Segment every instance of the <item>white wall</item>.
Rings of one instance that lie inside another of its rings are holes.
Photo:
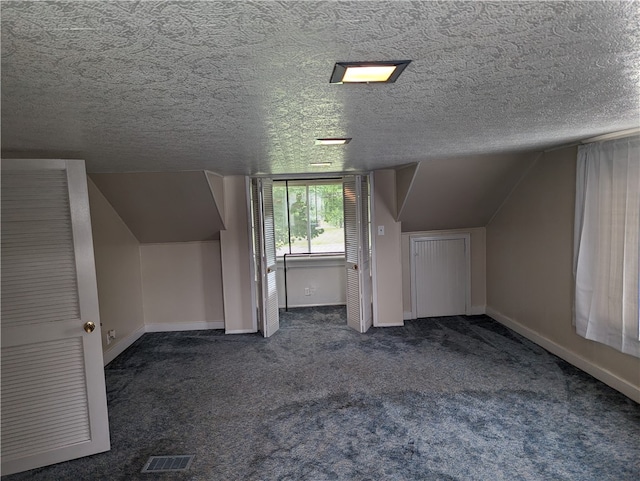
[[[471,246],[470,250],[471,264],[471,314],[481,314],[485,313],[486,303],[486,231],[484,227],[479,228],[461,229],[439,231],[402,232],[402,278],[403,306],[405,319],[411,319],[411,300],[412,302],[410,251],[410,236],[431,236],[469,233]]]
[[[572,323],[573,281],[572,276],[576,157],[576,148],[570,148],[544,154],[510,196],[487,228],[487,313],[551,351],[640,402],[640,359],[619,352],[602,344],[587,340],[577,335]]]
[[[251,244],[249,236],[250,219],[248,215],[247,194],[247,179],[243,176],[228,176],[223,179],[224,188],[225,230],[220,232],[220,243],[221,247],[224,307],[225,332],[230,333],[257,332],[256,312],[256,305],[252,295],[254,280],[252,273],[253,260],[251,256],[250,248]]]
[[[220,245],[219,241],[173,243],[159,244],[144,244],[140,246],[144,316],[147,331],[155,331],[224,328],[224,320]]]
[[[94,248],[100,313],[103,351],[106,364],[144,332],[144,321],[142,295],[142,283],[140,267],[140,254],[138,241],[92,181],[87,178]],[[115,329],[117,338],[107,345],[106,332]]]
[[[401,223],[395,220],[397,208],[396,181],[396,170],[386,169],[373,172],[372,225],[372,243],[374,247],[375,257],[373,265],[375,272],[373,289],[374,295],[374,327],[403,325],[403,306],[401,244]],[[378,235],[378,227],[384,227],[384,235]]]
[[[333,305],[346,305],[346,280],[345,261],[343,256],[332,256],[330,257],[296,257],[287,259],[287,283],[288,307],[294,307]],[[279,303],[280,308],[285,308],[284,261],[279,257],[277,264],[277,284]],[[309,288],[309,295],[304,291]]]

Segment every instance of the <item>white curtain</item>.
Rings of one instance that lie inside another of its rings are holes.
[[[590,144],[580,147],[578,152],[574,247],[575,303],[575,324],[577,333],[586,338],[605,344],[625,353],[640,357],[639,304],[640,196],[640,136]]]

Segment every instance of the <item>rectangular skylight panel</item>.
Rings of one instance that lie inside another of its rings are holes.
[[[353,82],[351,83],[366,82],[386,82],[391,76],[397,67],[394,65],[387,65],[385,66],[371,66],[349,67],[346,70],[342,82],[346,83]]]

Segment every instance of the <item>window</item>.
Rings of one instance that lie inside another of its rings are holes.
[[[317,181],[280,181],[274,182],[274,208],[277,256],[291,253],[344,253],[343,204],[341,181],[331,180],[319,180]]]
[[[640,268],[639,263],[640,209],[640,137],[582,145],[578,151],[574,247],[575,305],[575,321],[577,334],[609,346],[640,358],[639,293]]]

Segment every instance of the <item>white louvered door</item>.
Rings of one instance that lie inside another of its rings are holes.
[[[276,268],[275,226],[273,208],[273,181],[269,179],[253,179],[252,184],[254,219],[254,228],[258,290],[258,324],[265,337],[271,337],[279,328],[279,319]]]
[[[469,241],[468,237],[435,237],[431,238],[416,238],[411,240],[412,262],[412,293],[414,317],[418,318],[444,316],[461,315],[466,313],[469,302],[470,278],[469,259],[467,246]]]
[[[1,283],[2,292],[1,321],[2,346],[1,439],[2,475],[9,474],[109,450],[110,446],[94,259],[84,162],[80,160],[3,160],[1,183],[1,252],[2,260]],[[95,323],[95,330],[88,334],[82,327],[88,321]]]
[[[369,210],[368,177],[359,175],[343,177],[343,186],[346,282],[347,290],[347,324],[352,328],[362,333],[366,332],[372,324],[372,300],[371,267],[369,236]]]

